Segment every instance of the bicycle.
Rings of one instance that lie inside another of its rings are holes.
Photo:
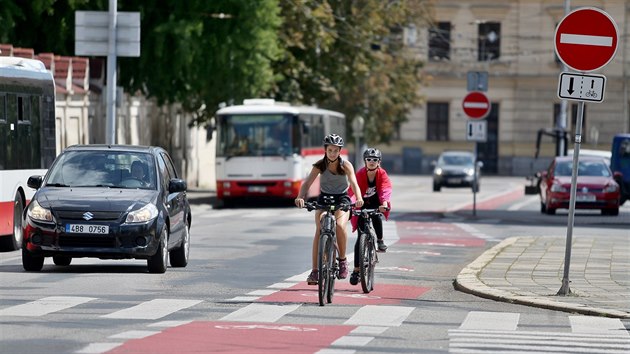
[[[378,262],[377,245],[376,246],[377,238],[372,222],[371,216],[382,214],[377,207],[376,209],[353,209],[351,214],[359,217],[357,231],[358,229],[359,247],[359,272],[362,288],[364,293],[368,293],[374,289],[374,273],[375,267]]]
[[[323,210],[320,221],[320,232],[318,250],[318,291],[319,305],[324,306],[325,302],[332,303],[334,292],[335,279],[339,277],[339,267],[336,259],[336,255],[338,251],[336,231],[336,223],[335,212],[338,210],[348,211],[353,204],[342,203],[340,204],[321,204],[317,202],[306,202],[305,207],[309,212],[313,210]]]

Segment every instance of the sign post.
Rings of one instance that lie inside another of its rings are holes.
[[[592,7],[583,7],[575,10],[564,17],[557,26],[554,38],[555,51],[559,58],[567,67],[583,73],[597,70],[608,64],[612,60],[616,53],[618,45],[618,28],[611,16],[602,10]],[[579,100],[575,138],[568,221],[563,279],[561,287],[557,294],[563,296],[571,294],[569,276],[573,227],[574,223],[577,177],[579,162],[579,150],[581,142],[584,106],[585,101],[599,102],[603,101],[605,83],[606,78],[602,75],[585,75],[574,73],[560,73],[558,96],[563,99]]]
[[[487,139],[487,122],[483,119],[487,117],[490,112],[491,106],[489,99],[483,92],[477,91],[472,91],[465,96],[462,102],[462,107],[466,115],[471,119],[467,121],[467,127],[466,132],[467,136],[467,140],[471,140],[475,141],[474,161],[473,196],[473,216],[476,216],[476,195],[478,183],[478,170],[477,166],[478,162],[478,149],[477,142],[481,141],[485,142]]]
[[[117,12],[117,0],[109,0],[109,12],[101,11],[75,11],[75,55],[102,56],[107,56],[107,80],[106,103],[107,118],[106,123],[106,144],[116,144],[116,64],[117,56],[140,57],[140,12]]]

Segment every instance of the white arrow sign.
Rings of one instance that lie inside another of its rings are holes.
[[[604,98],[604,93],[606,81],[606,77],[602,75],[590,74],[581,74],[562,72],[559,77],[558,96],[560,98],[578,101],[586,101],[598,103],[602,102]]]

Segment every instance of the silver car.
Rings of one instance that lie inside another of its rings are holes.
[[[433,191],[438,192],[443,187],[471,187],[475,193],[479,191],[479,185],[480,171],[483,164],[480,162],[475,163],[475,155],[467,151],[446,151],[441,154],[437,161],[433,161]]]

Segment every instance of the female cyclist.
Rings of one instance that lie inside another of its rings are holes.
[[[389,210],[392,206],[390,201],[392,190],[392,185],[389,177],[385,169],[380,166],[382,158],[382,154],[380,150],[373,148],[368,148],[363,154],[365,166],[356,172],[356,178],[360,189],[362,198],[365,202],[362,207],[369,209],[379,209],[387,219],[389,215]],[[378,251],[384,252],[388,249],[383,240],[383,229],[381,217],[377,215],[371,217],[377,239],[377,243]],[[354,270],[350,278],[350,283],[354,285],[358,284],[359,278],[359,238],[357,237],[354,248]],[[353,229],[353,233],[357,229],[358,221],[358,216],[352,216],[351,222]],[[354,200],[354,194],[350,191],[349,196]]]
[[[351,202],[348,193],[349,185],[357,195],[361,195],[352,164],[348,161],[343,160],[340,155],[344,142],[338,134],[331,134],[324,137],[323,141],[325,156],[314,164],[309,174],[301,186],[299,194],[295,201],[295,205],[299,208],[304,208],[304,199],[313,181],[320,175],[320,189],[319,202],[323,203],[323,196],[333,196],[335,204]],[[339,210],[334,214],[337,220],[336,227],[336,233],[338,242],[339,274],[339,279],[345,279],[348,273],[347,266],[346,251],[347,237],[346,228],[349,212]],[[312,247],[312,270],[306,281],[310,285],[317,285],[318,279],[317,258],[320,227],[320,217],[322,212],[318,211],[315,216],[316,230]],[[359,197],[355,205],[361,207],[364,201]]]

